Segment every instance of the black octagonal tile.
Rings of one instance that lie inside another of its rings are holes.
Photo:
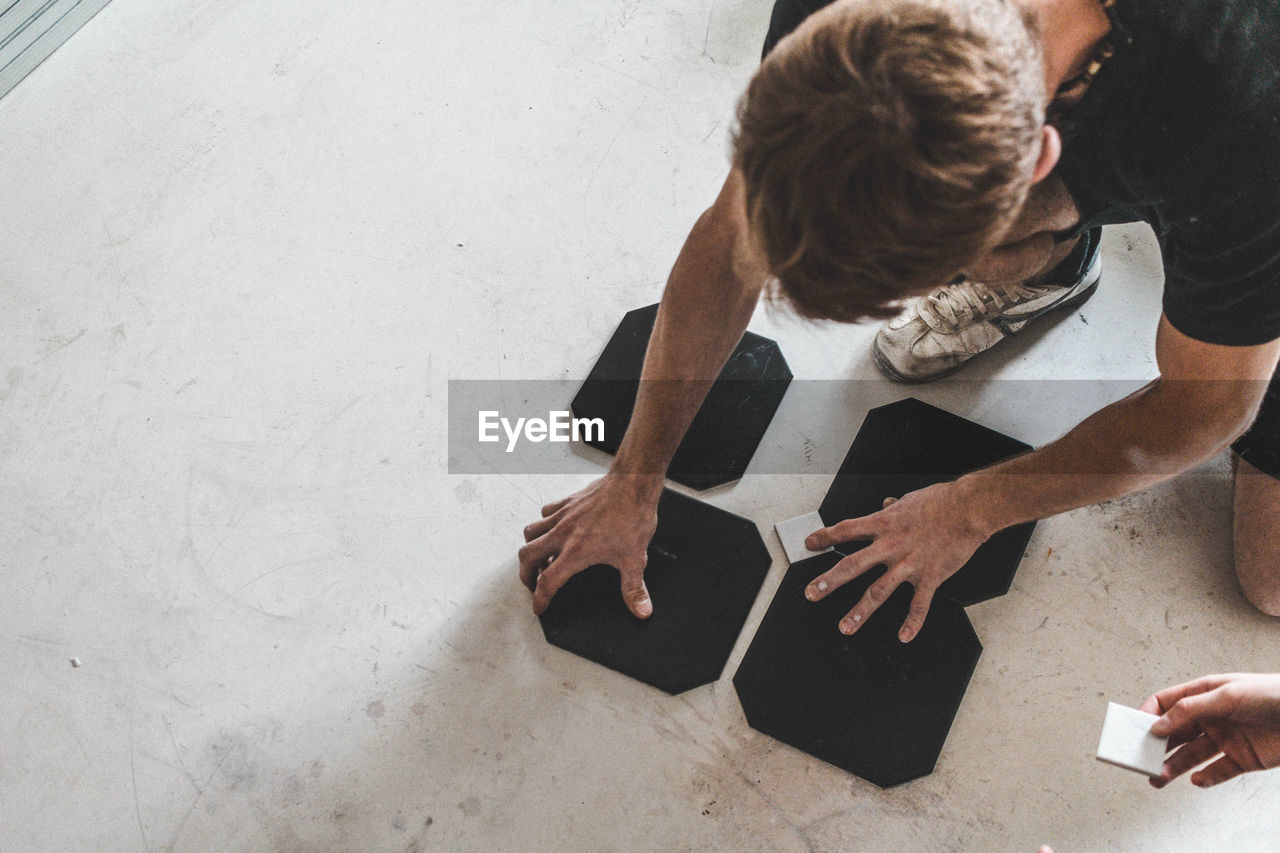
[[[896,634],[908,611],[911,589],[901,586],[852,638],[840,634],[835,626],[881,572],[872,572],[843,586],[817,604],[803,598],[806,585],[841,559],[841,554],[830,552],[791,565],[733,681],[750,726],[884,788],[931,773],[981,652],[981,645],[961,606],[945,599],[936,599],[923,629],[910,644],[899,643]]]
[[[793,376],[776,342],[747,331],[713,385],[674,456],[667,474],[673,480],[696,489],[705,489],[741,478],[779,405]],[[656,319],[658,304],[627,312],[572,403],[573,414],[580,418],[602,418],[605,424],[604,439],[587,443],[607,452],[615,454],[631,418],[647,346]]]
[[[566,582],[540,620],[548,642],[672,694],[715,681],[724,667],[772,562],[754,522],[670,490],[664,490],[658,506],[658,527],[649,547],[645,580],[654,604],[653,616],[643,621],[632,616],[620,599],[618,571],[608,565],[595,565]]]
[[[897,497],[935,483],[953,480],[962,474],[1031,449],[1030,445],[910,397],[869,411],[818,512],[828,526],[845,519],[868,515],[881,509],[885,497]],[[940,586],[937,593],[965,606],[1006,594],[1036,524],[1030,522],[1002,530],[985,542],[959,571]],[[865,541],[838,545],[836,550],[849,554],[865,546]]]

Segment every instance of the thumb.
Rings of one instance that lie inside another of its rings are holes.
[[[636,573],[632,576],[622,575],[621,591],[624,602],[633,615],[642,619],[648,618],[652,613],[653,607],[650,595],[640,573]]]
[[[1167,712],[1152,724],[1151,733],[1158,737],[1169,736],[1192,728],[1204,718],[1214,716],[1214,706],[1220,690],[1214,690],[1206,693],[1183,697],[1170,707]]]
[[[882,508],[887,508],[899,499],[892,497],[888,497],[883,500]]]

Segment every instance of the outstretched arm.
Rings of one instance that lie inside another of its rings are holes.
[[[665,290],[645,358],[642,379],[632,419],[608,474],[574,495],[542,507],[543,518],[524,528],[525,545],[519,552],[520,578],[533,593],[534,612],[542,614],[557,591],[575,574],[593,564],[611,564],[620,571],[623,598],[631,612],[642,619],[651,614],[653,605],[643,581],[647,547],[656,527],[656,508],[668,465],[705,396],[745,330],[767,275],[748,243],[742,175],[733,169],[714,204],[697,221],[676,261]]]
[[[855,539],[873,540],[866,548],[843,560],[811,584],[807,594],[814,600],[879,564],[889,567],[841,622],[840,630],[852,634],[902,582],[912,583],[915,591],[911,609],[898,637],[905,642],[915,637],[924,621],[935,589],[967,561],[979,545],[994,533],[1009,526],[1141,490],[1198,465],[1226,447],[1249,427],[1280,356],[1280,341],[1252,347],[1230,347],[1203,343],[1184,336],[1162,317],[1155,350],[1161,377],[1136,393],[1095,413],[1060,439],[1036,451],[943,484],[911,493],[876,514],[839,523],[814,533],[807,544],[813,549]]]

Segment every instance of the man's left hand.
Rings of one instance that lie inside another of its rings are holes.
[[[836,564],[833,568],[813,580],[805,590],[807,599],[819,601],[840,586],[881,564],[888,570],[866,590],[865,594],[839,623],[841,633],[852,635],[901,584],[909,583],[915,588],[909,612],[898,634],[900,641],[909,643],[921,630],[936,589],[967,562],[977,548],[990,536],[968,513],[955,483],[945,483],[910,492],[899,500],[887,498],[883,509],[869,516],[846,520],[809,535],[805,546],[815,550],[854,540],[870,540],[870,544]]]

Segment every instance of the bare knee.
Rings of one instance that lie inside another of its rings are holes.
[[[1264,474],[1244,460],[1238,460],[1236,475],[1233,532],[1236,574],[1245,597],[1260,611],[1268,615],[1280,617],[1280,481]]]
[[[1273,576],[1269,578],[1236,562],[1235,575],[1240,582],[1240,590],[1252,605],[1268,616],[1280,616],[1280,582]]]
[[[1052,268],[1069,253],[1070,245],[1066,246],[1067,252],[1062,252],[1050,232],[1040,232],[1015,243],[1000,246],[967,271],[970,276],[985,283],[1004,284],[1024,282]]]
[[[1235,569],[1235,576],[1240,580],[1240,588],[1250,603],[1268,616],[1275,616],[1280,617],[1280,582],[1271,577],[1271,584],[1236,564]]]

